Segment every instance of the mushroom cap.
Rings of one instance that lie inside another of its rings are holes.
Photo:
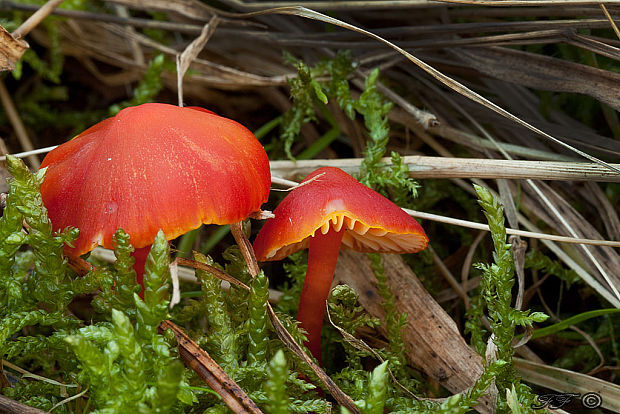
[[[332,167],[323,167],[308,175],[301,183],[307,183],[291,191],[274,210],[275,217],[267,221],[257,236],[253,246],[258,260],[262,261],[279,260],[297,251],[308,247],[308,240],[318,231],[325,234],[332,228],[337,231],[345,229],[341,247],[362,252],[400,253],[415,253],[427,247],[428,239],[419,223],[395,204],[373,190],[360,183],[342,170]]]
[[[99,245],[109,248],[113,246],[112,237],[117,229],[122,228],[130,235],[133,246],[138,248],[150,245],[159,229],[163,230],[169,240],[203,224],[227,224],[240,221],[259,208],[267,200],[270,187],[270,170],[268,158],[262,146],[249,130],[235,121],[222,117],[202,108],[177,106],[157,103],[149,103],[124,109],[115,116],[98,123],[49,153],[40,167],[48,167],[41,189],[42,197],[55,231],[71,226],[80,228],[80,236],[66,253],[74,256],[84,254]]]

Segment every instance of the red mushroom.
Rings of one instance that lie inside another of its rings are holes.
[[[124,109],[115,116],[98,123],[49,153],[40,167],[48,167],[41,189],[43,201],[56,231],[71,225],[80,229],[80,236],[66,253],[71,256],[78,256],[90,251],[98,245],[108,248],[113,246],[113,233],[120,228],[128,233],[135,248],[136,270],[141,284],[145,258],[158,230],[163,229],[168,241],[203,224],[228,224],[241,221],[267,200],[270,186],[270,171],[268,158],[260,143],[248,129],[234,121],[197,107],[183,108],[166,104],[150,103]]]
[[[428,240],[421,226],[398,206],[336,167],[322,167],[306,177],[301,186],[290,192],[274,211],[275,218],[269,219],[260,231],[254,243],[255,253],[259,261],[279,260],[300,249],[309,248],[307,272],[302,290],[297,319],[308,333],[307,346],[314,356],[321,362],[320,337],[326,302],[331,284],[340,246],[363,252],[402,253],[414,253],[426,248]]]

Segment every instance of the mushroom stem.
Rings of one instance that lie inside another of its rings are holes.
[[[136,273],[136,281],[142,288],[139,294],[140,298],[144,299],[144,282],[143,282],[145,267],[146,260],[152,246],[150,245],[144,247],[135,249],[132,255],[134,257],[135,261],[133,268]]]
[[[308,265],[305,279],[301,294],[297,319],[308,333],[306,345],[316,359],[321,363],[321,329],[325,312],[326,302],[330,290],[339,250],[344,230],[336,231],[331,228],[325,235],[320,229],[316,231],[314,236],[309,239]]]

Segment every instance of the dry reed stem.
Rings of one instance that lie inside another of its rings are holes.
[[[506,179],[534,179],[545,180],[578,181],[620,182],[620,174],[593,163],[489,159],[436,157],[411,155],[401,157],[403,163],[408,166],[411,177],[420,179],[459,178]],[[348,159],[341,158],[337,159],[322,159],[287,161],[270,161],[272,175],[287,179],[308,174],[318,168],[324,166],[331,166],[340,168],[351,174],[358,173],[363,159],[359,158]],[[388,166],[392,164],[391,158],[383,158],[381,161]],[[615,168],[620,168],[620,164],[613,164]]]

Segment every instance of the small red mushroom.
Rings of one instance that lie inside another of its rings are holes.
[[[253,247],[259,261],[279,260],[301,249],[309,248],[307,272],[302,290],[297,319],[308,333],[307,347],[316,358],[321,361],[320,337],[326,302],[332,281],[340,246],[362,252],[400,253],[414,253],[426,248],[428,241],[424,231],[417,221],[392,202],[359,182],[342,170],[332,167],[323,167],[308,175],[300,186],[291,191],[274,210],[275,218],[267,220],[255,239]]]
[[[268,158],[262,146],[248,129],[234,121],[197,107],[180,107],[156,102],[123,109],[115,116],[98,123],[49,153],[40,166],[48,168],[41,189],[42,197],[55,231],[70,226],[80,228],[80,236],[65,253],[74,257],[87,253],[99,245],[112,249],[114,231],[121,228],[130,235],[131,243],[135,247],[136,271],[141,282],[146,256],[158,230],[162,229],[169,241],[204,224],[228,224],[238,222],[257,210],[267,200],[270,186],[270,170]]]

